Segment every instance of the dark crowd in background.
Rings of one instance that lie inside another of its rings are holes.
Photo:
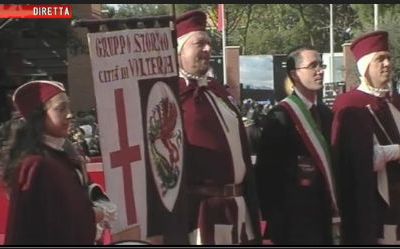
[[[273,105],[270,101],[256,101],[250,98],[244,100],[241,106],[239,107],[241,112],[242,118],[246,131],[251,154],[254,155],[257,153],[259,141],[261,137],[262,128],[264,125],[265,119],[269,111],[272,109]]]
[[[77,146],[76,148],[80,149],[82,154],[91,157],[100,156],[101,154],[100,148],[99,131],[96,113],[97,112],[93,109],[87,112],[82,111],[75,113],[70,130],[69,138],[72,143]],[[13,133],[20,124],[24,122],[20,115],[16,112],[12,112],[10,119],[0,122],[0,149],[1,151],[5,149],[10,145],[10,141],[12,141]]]
[[[99,130],[97,119],[96,110],[93,109],[88,111],[81,111],[74,114],[74,118],[71,126],[69,139],[80,149],[83,154],[89,157],[101,156]],[[274,106],[268,101],[256,101],[250,98],[242,101],[241,105],[239,107],[246,130],[251,152],[252,155],[256,154],[258,143],[260,138],[264,120],[268,112]],[[12,135],[12,130],[14,130],[22,120],[16,111],[11,113],[12,114],[6,116],[10,119],[1,120],[0,125],[0,148],[3,148],[8,145]]]

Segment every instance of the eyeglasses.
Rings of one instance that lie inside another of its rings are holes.
[[[305,67],[299,67],[294,69],[304,69],[317,70],[317,68],[320,69],[324,70],[325,68],[326,70],[327,65],[323,64],[311,64]]]

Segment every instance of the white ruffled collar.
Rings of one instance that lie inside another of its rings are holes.
[[[65,138],[54,137],[49,135],[44,134],[43,137],[43,143],[52,148],[56,150],[63,151],[64,149],[63,147],[65,142]]]
[[[205,73],[203,76],[197,76],[189,73],[182,69],[180,69],[179,72],[179,76],[185,79],[187,86],[189,83],[189,79],[192,79],[197,80],[199,86],[204,86],[208,85],[208,81],[207,76]]]
[[[365,93],[372,95],[376,97],[383,97],[387,96],[387,93],[391,91],[390,86],[390,84],[388,84],[388,87],[384,88],[376,88],[372,86],[368,82],[365,77],[360,77],[361,83],[357,88],[357,90],[359,90]]]

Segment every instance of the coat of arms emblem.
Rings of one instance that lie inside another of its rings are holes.
[[[158,192],[165,207],[170,211],[173,209],[179,190],[182,173],[183,138],[182,123],[178,104],[175,97],[169,87],[164,83],[159,81],[155,83],[149,94],[147,109],[147,131],[148,149],[151,167],[154,179],[157,186]]]

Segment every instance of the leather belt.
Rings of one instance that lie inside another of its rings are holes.
[[[214,197],[229,197],[242,196],[244,191],[243,190],[243,185],[241,184],[226,184],[228,185],[214,186],[208,185],[188,186],[188,192],[193,194],[197,194],[205,196]]]

